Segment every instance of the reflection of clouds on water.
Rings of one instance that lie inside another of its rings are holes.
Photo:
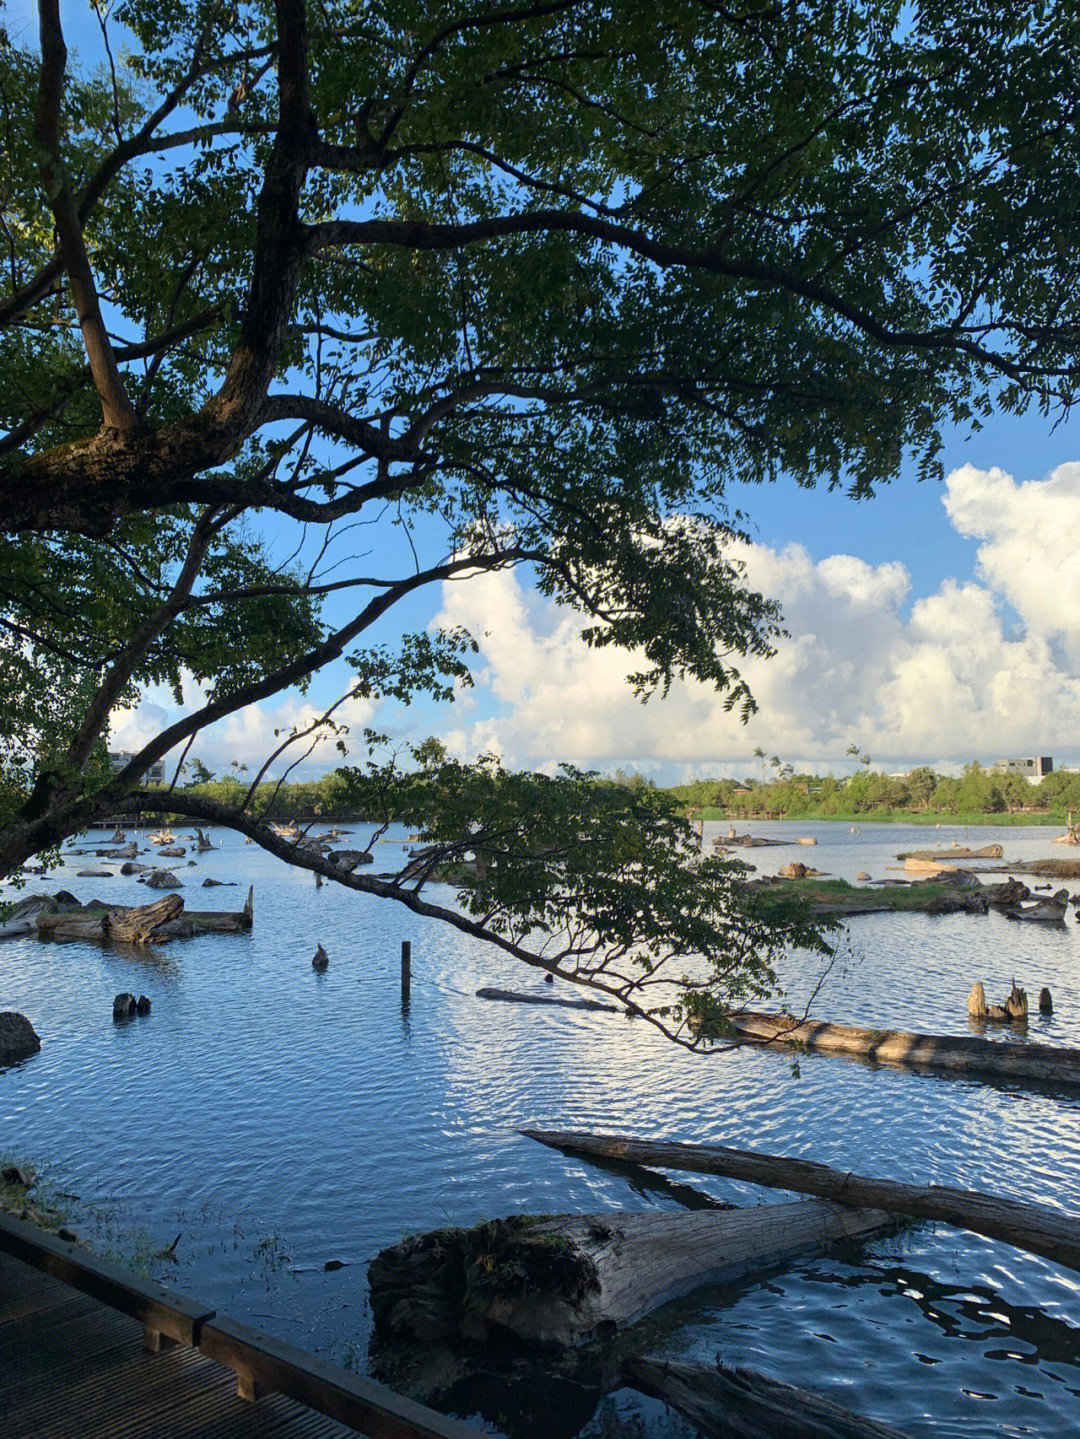
[[[308,1348],[367,1342],[365,1260],[408,1232],[517,1212],[585,1212],[681,1203],[680,1185],[738,1203],[776,1202],[780,1195],[719,1178],[669,1174],[657,1186],[545,1149],[518,1136],[524,1126],[627,1132],[795,1155],[863,1173],[1027,1196],[1080,1213],[1080,1100],[807,1056],[796,1080],[787,1057],[747,1049],[711,1057],[687,1055],[641,1025],[607,1014],[488,1003],[474,997],[480,985],[543,991],[540,975],[444,926],[291,870],[240,838],[213,834],[218,847],[185,873],[187,904],[231,907],[255,883],[255,929],[247,936],[210,936],[167,946],[168,973],[130,959],[97,946],[5,942],[3,1006],[28,1013],[43,1041],[40,1055],[0,1077],[0,1126],[6,1149],[49,1158],[65,1189],[132,1200],[158,1245],[172,1241],[184,1205],[185,1288]],[[1059,1404],[1060,1386],[1024,1361],[1029,1388],[1046,1393],[1042,1402],[1016,1396],[1015,1361],[993,1357],[1007,1342],[948,1333],[871,1263],[855,1262],[850,1287],[805,1278],[805,1267],[738,1290],[727,1303],[686,1308],[685,1342],[816,1389],[830,1374],[871,1394],[863,1408],[917,1434],[903,1412],[927,1367],[912,1354],[931,1355],[949,1381],[917,1396],[946,1435],[961,1387],[996,1395],[995,1419],[1064,1439],[1076,1429]],[[1032,993],[1047,982],[1055,994],[1052,1042],[1080,1045],[1080,925],[1052,937],[992,917],[885,915],[851,924],[859,961],[831,975],[814,1008],[819,1018],[965,1034],[967,991],[977,970],[990,990],[1006,992],[1012,975]],[[941,1227],[912,1229],[897,1251],[872,1249],[928,1296],[920,1275],[1019,1317],[1026,1342],[1050,1365],[1060,1331],[1079,1321],[1077,1279],[1019,1252]],[[808,855],[818,869],[850,878],[862,867],[881,878],[899,850],[963,839],[962,830],[754,824],[754,833],[818,837],[814,849],[776,848],[752,854],[762,873]],[[199,1226],[201,1208],[254,1217],[310,1275],[267,1278],[221,1244],[220,1221]],[[1008,859],[1051,853],[1050,831],[970,831],[969,841],[1002,840]],[[137,1026],[112,1025],[112,995],[135,987],[152,997],[153,1013]],[[146,896],[134,878],[79,882],[78,894],[133,904]],[[401,1014],[400,944],[412,941],[412,990],[407,1026]],[[310,968],[316,940],[332,957],[321,981]],[[950,1292],[936,1307],[973,1327]],[[334,1276],[317,1269],[329,1257],[357,1261]],[[204,876],[237,883],[206,900]],[[1041,1310],[1055,1322],[1043,1331],[1027,1321]]]

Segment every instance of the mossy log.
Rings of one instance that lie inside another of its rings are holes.
[[[798,1021],[786,1016],[744,1012],[728,1016],[738,1038],[754,1043],[795,1044],[808,1051],[853,1056],[874,1062],[929,1071],[951,1077],[964,1077],[1026,1080],[1080,1088],[1080,1049],[1050,1046],[1036,1043],[1001,1044],[972,1035],[955,1036],[872,1029],[810,1020]]]
[[[178,915],[184,906],[180,896],[170,894],[149,905],[123,909],[112,909],[89,906],[75,910],[64,910],[51,913],[40,913],[36,922],[39,936],[55,939],[82,939],[115,940],[138,944],[159,942],[162,937],[159,932],[164,925]]]
[[[1034,1253],[1075,1270],[1080,1270],[1080,1217],[1039,1204],[945,1186],[913,1185],[836,1170],[817,1162],[708,1145],[646,1140],[620,1135],[526,1129],[521,1134],[576,1156],[596,1155],[666,1169],[713,1174],[912,1217],[951,1224]]]
[[[523,1342],[571,1345],[630,1324],[659,1306],[704,1284],[731,1282],[751,1270],[770,1267],[844,1239],[880,1234],[894,1225],[886,1214],[832,1202],[799,1201],[744,1209],[507,1218],[464,1229],[449,1229],[413,1236],[377,1254],[369,1269],[372,1308],[379,1342],[406,1339],[424,1343],[442,1339],[495,1341],[510,1336]]]
[[[640,1357],[624,1362],[621,1372],[629,1385],[662,1400],[689,1420],[704,1439],[906,1439],[900,1431],[856,1414],[812,1392],[790,1386],[753,1371],[665,1361]]]

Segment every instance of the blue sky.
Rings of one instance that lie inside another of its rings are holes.
[[[668,782],[695,775],[752,773],[756,744],[801,768],[845,770],[845,747],[856,742],[888,771],[926,762],[953,771],[968,759],[993,760],[1005,754],[1051,753],[1058,764],[1080,761],[1080,420],[1055,425],[1032,411],[1023,417],[995,415],[977,435],[949,433],[942,454],[945,483],[914,482],[913,471],[866,502],[783,483],[735,487],[730,502],[750,515],[754,547],[744,555],[753,584],[781,601],[790,633],[772,662],[745,667],[760,708],[745,729],[699,686],[676,685],[666,700],[640,707],[622,681],[634,659],[583,650],[573,616],[557,613],[511,574],[456,584],[413,604],[405,621],[417,629],[436,621],[465,624],[480,641],[475,688],[449,707],[418,703],[409,709],[356,703],[344,712],[355,733],[368,722],[406,742],[439,733],[462,757],[493,749],[514,766],[550,769],[561,759],[603,770],[634,768]],[[255,768],[273,742],[273,730],[305,721],[337,697],[348,678],[341,668],[318,678],[307,697],[288,695],[235,718],[198,741],[193,751],[218,770],[235,760]],[[178,713],[171,696],[154,691],[135,712],[116,716],[114,743],[131,749]],[[88,57],[98,51],[97,25],[83,0],[61,6],[70,46]],[[30,0],[15,0],[7,9],[12,35],[34,43],[37,17]],[[283,526],[267,535],[279,558],[293,549],[294,535]],[[303,768],[314,772],[337,760],[329,749]],[[369,541],[356,531],[342,543],[343,554]],[[379,637],[391,643],[402,626],[399,616]]]

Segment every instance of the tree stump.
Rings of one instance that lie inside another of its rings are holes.
[[[973,1018],[986,1018],[988,1011],[985,990],[981,981],[977,981],[970,990],[967,1001],[967,1011],[969,1016]]]
[[[1053,1004],[1051,992],[1048,987],[1043,987],[1040,991],[1038,1001],[1039,1013],[1050,1016],[1053,1012]]]

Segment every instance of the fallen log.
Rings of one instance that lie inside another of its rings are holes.
[[[137,943],[160,943],[172,938],[186,938],[211,933],[238,933],[251,929],[253,921],[253,888],[250,888],[245,907],[239,912],[185,911],[182,898],[176,894],[170,894],[149,905],[131,908],[110,907],[98,901],[83,906],[75,905],[60,910],[49,897],[43,897],[41,906],[28,912],[32,929],[18,932],[36,932],[44,939],[66,939],[121,940]]]
[[[600,1001],[587,999],[571,999],[542,995],[536,995],[487,987],[476,990],[476,996],[485,999],[529,1004],[550,1005],[582,1009],[621,1012],[618,1006]]]
[[[183,909],[183,901],[178,895],[170,894],[149,905],[125,909],[111,909],[94,906],[52,913],[40,912],[37,919],[37,931],[42,938],[116,940],[139,944],[158,942],[161,937],[157,932]]]
[[[973,1035],[959,1036],[924,1034],[866,1028],[759,1013],[743,1012],[728,1016],[739,1038],[753,1043],[796,1044],[807,1051],[853,1056],[875,1062],[930,1071],[950,1077],[982,1077],[1033,1081],[1080,1088],[1080,1050],[1034,1043],[1001,1044]]]
[[[949,848],[900,852],[895,858],[901,860],[915,859],[946,863],[959,859],[990,858],[1000,859],[1003,855],[1003,846],[999,843],[994,843],[978,848],[968,848],[957,844]]]
[[[1061,860],[1057,859],[1039,859],[1027,861],[1019,861],[1006,866],[988,867],[976,866],[980,872],[1007,874],[1019,873],[1049,878],[1072,879],[1080,879],[1080,859]]]
[[[688,1419],[705,1439],[907,1439],[900,1431],[856,1414],[812,1392],[791,1386],[750,1370],[707,1366],[637,1357],[623,1363],[621,1373],[629,1385],[668,1404]]]
[[[628,1136],[526,1129],[519,1132],[544,1144],[578,1156],[593,1154],[661,1168],[713,1174],[916,1218],[947,1223],[1026,1250],[1073,1269],[1080,1269],[1080,1217],[1034,1203],[944,1186],[918,1186],[836,1170],[816,1162],[716,1146],[634,1139]]]
[[[431,1341],[448,1338],[489,1341],[512,1336],[521,1341],[573,1345],[597,1333],[629,1325],[662,1304],[707,1283],[729,1283],[754,1269],[770,1267],[842,1239],[880,1234],[894,1227],[888,1215],[831,1202],[800,1201],[742,1209],[554,1216],[514,1216],[463,1229],[449,1229],[413,1236],[377,1254],[368,1271],[377,1339]]]
[[[209,933],[239,933],[251,930],[253,923],[253,887],[249,887],[246,903],[241,911],[197,911],[185,910],[161,928],[162,936],[166,938],[187,938]]]

